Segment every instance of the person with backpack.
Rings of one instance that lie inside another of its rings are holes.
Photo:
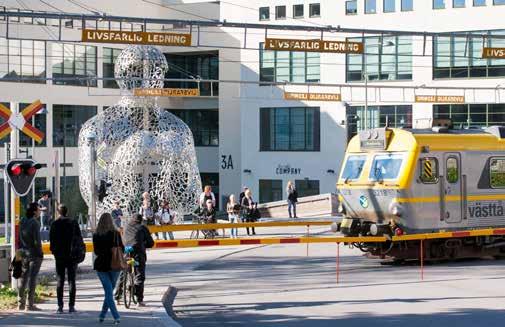
[[[75,220],[68,217],[68,209],[65,204],[60,204],[57,209],[58,217],[52,224],[50,230],[50,249],[55,259],[57,279],[57,296],[58,306],[57,313],[62,315],[64,306],[63,299],[65,276],[67,273],[69,288],[69,313],[75,313],[76,285],[76,279],[77,265],[84,260],[86,249],[81,233],[79,225]]]
[[[37,278],[43,259],[42,245],[40,235],[40,223],[37,221],[40,215],[40,211],[38,203],[34,202],[28,205],[26,209],[26,217],[21,218],[19,229],[19,252],[22,259],[21,270],[21,275],[18,281],[18,310],[21,311],[25,310],[30,311],[41,311],[35,304],[35,293]],[[28,305],[26,305],[26,289],[28,286]]]
[[[286,189],[287,196],[288,210],[289,218],[297,218],[296,209],[297,202],[298,198],[298,194],[296,189],[292,181],[288,181]]]

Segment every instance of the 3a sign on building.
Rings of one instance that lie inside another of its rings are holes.
[[[505,48],[496,48],[484,47],[483,50],[482,54],[482,58],[505,58]]]
[[[134,31],[136,32],[128,31],[106,30],[86,29],[82,29],[82,42],[105,43],[136,44],[171,46],[191,46],[191,34],[176,33],[148,32]]]
[[[415,98],[415,102],[418,103],[465,103],[465,96],[458,96],[436,95],[416,95]]]
[[[341,94],[333,93],[308,93],[288,92],[284,92],[284,99],[287,100],[313,101],[334,101],[338,102],[341,101]]]
[[[138,88],[134,90],[134,96],[146,96],[169,97],[197,97],[201,95],[199,89],[188,89],[174,88],[152,89],[144,89]]]
[[[314,40],[286,39],[269,38],[265,38],[265,50],[290,51],[313,52],[344,53],[353,53],[358,54],[363,53],[363,43],[356,42],[336,41]]]

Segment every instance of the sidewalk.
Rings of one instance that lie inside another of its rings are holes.
[[[87,259],[81,267],[82,273],[78,274],[77,287],[76,314],[56,314],[57,305],[56,298],[52,298],[44,303],[36,305],[43,310],[39,312],[0,312],[0,326],[28,326],[32,327],[45,326],[105,326],[112,325],[113,320],[109,312],[103,324],[98,323],[98,317],[103,301],[103,291],[100,283],[96,275],[91,269]],[[149,292],[146,287],[146,295],[145,302],[147,306],[140,309],[135,308],[128,310],[122,305],[118,306],[121,317],[121,322],[120,326],[127,327],[174,327],[179,325],[166,315],[165,311],[160,301],[162,291],[154,292]],[[46,256],[43,266],[44,270],[42,274],[51,274],[51,267],[54,267],[54,261]],[[68,293],[65,289],[65,311],[68,310],[67,301],[67,297]]]

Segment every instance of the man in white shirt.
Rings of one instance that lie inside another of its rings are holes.
[[[172,225],[174,222],[175,216],[175,212],[171,210],[170,209],[169,204],[167,200],[163,200],[162,204],[157,214],[159,224],[163,226],[164,225]],[[174,240],[173,232],[170,231],[166,232],[159,233],[163,235],[163,239],[167,241],[167,233],[170,239],[170,240]]]

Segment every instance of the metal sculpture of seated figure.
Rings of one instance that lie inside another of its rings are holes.
[[[178,213],[179,218],[194,211],[198,204],[198,196],[201,189],[201,184],[192,134],[188,126],[177,117],[159,107],[154,97],[133,97],[133,89],[138,88],[162,88],[164,83],[163,79],[168,68],[166,58],[159,50],[151,46],[128,46],[119,55],[115,64],[115,77],[123,95],[119,103],[103,110],[84,124],[79,134],[79,170],[81,194],[89,206],[90,198],[90,160],[88,136],[93,135],[96,141],[97,155],[97,163],[95,173],[95,184],[102,180],[109,182],[110,186],[107,190],[108,196],[97,204],[97,217],[103,212],[113,210],[114,201],[118,201],[126,216],[139,212],[142,200],[141,194],[147,191],[153,201],[168,200],[171,208]]]

